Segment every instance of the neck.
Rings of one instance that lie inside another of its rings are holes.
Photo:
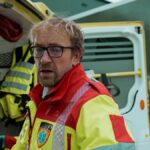
[[[42,98],[44,98],[47,94],[48,96],[49,91],[50,91],[48,87],[44,87],[43,89]]]

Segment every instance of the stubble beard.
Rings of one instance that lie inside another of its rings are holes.
[[[54,73],[53,77],[39,77],[39,80],[40,84],[41,84],[45,87],[49,87],[47,88],[52,89],[57,83],[57,75],[58,74]]]

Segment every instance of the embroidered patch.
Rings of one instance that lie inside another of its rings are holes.
[[[38,131],[37,142],[39,148],[43,146],[46,142],[47,141],[53,126],[53,125],[48,123],[42,122]]]

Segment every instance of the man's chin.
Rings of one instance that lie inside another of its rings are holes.
[[[50,79],[48,80],[41,80],[40,83],[41,84],[46,87],[54,87],[55,85],[54,79],[53,81],[50,81]]]

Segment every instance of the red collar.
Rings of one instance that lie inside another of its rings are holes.
[[[63,78],[52,90],[45,98],[46,101],[50,101],[51,102],[55,101],[55,102],[63,99],[63,98],[67,93],[69,91],[71,95],[83,84],[85,83],[87,78],[86,77],[84,70],[81,64],[77,64],[79,65],[74,66],[70,71],[65,74]],[[36,102],[37,106],[41,101],[42,99],[43,85],[42,87],[39,83],[37,86],[33,88],[29,95],[30,95],[31,99],[32,99]]]

